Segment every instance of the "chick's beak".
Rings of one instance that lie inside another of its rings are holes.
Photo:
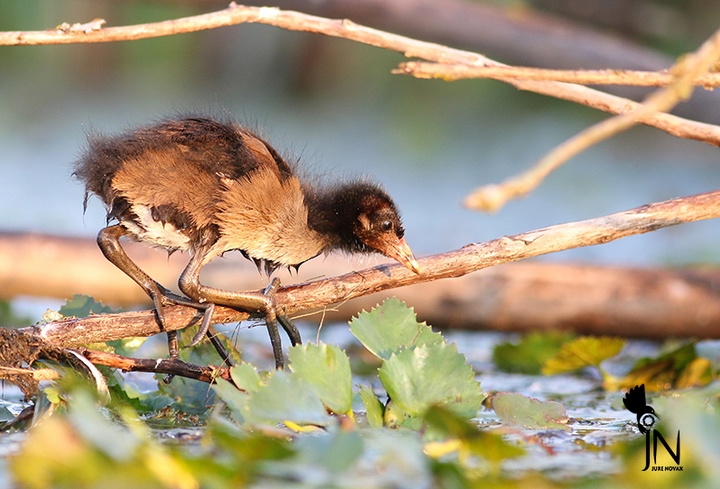
[[[420,267],[413,254],[410,248],[405,241],[404,238],[401,238],[393,243],[387,243],[387,245],[383,251],[387,256],[396,260],[407,268],[420,275]]]

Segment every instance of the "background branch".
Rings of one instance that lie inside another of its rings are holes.
[[[232,4],[229,8],[211,13],[154,23],[117,27],[104,27],[86,32],[82,29],[70,30],[27,31],[5,32],[0,33],[0,45],[23,45],[93,43],[134,40],[193,32],[244,23],[262,23],[290,30],[312,32],[347,39],[385,49],[402,53],[407,57],[414,57],[435,62],[476,66],[507,66],[479,54],[427,42],[420,41],[362,26],[346,20],[332,20],[296,12],[264,7],[249,7]],[[508,82],[517,88],[571,101],[616,114],[638,109],[638,104],[630,100],[578,85],[549,81],[517,80]],[[638,117],[638,122],[652,126],[679,137],[697,140],[720,146],[720,127],[686,119],[665,113],[649,113]]]
[[[676,81],[668,87],[660,89],[649,96],[645,102],[631,111],[600,122],[586,129],[559,145],[528,170],[499,184],[486,185],[474,190],[464,201],[465,207],[485,211],[496,211],[511,199],[524,196],[539,186],[548,175],[572,158],[592,146],[634,126],[645,116],[653,113],[670,111],[677,103],[691,96],[695,81],[699,76],[704,74],[715,65],[720,57],[720,30],[714,33],[696,52],[680,60],[671,70],[679,74]]]
[[[648,17],[644,2],[615,2],[608,4],[607,0],[585,0],[581,2],[559,2],[555,0],[537,0],[523,3],[520,9],[516,3],[481,2],[469,0],[337,0],[274,0],[249,4],[276,6],[330,18],[347,18],[364,25],[403,35],[477,52],[511,65],[527,66],[575,70],[579,68],[596,69],[610,68],[655,71],[665,70],[675,62],[674,57],[642,44],[651,21]],[[720,122],[720,114],[714,109],[720,99],[720,93],[705,91],[696,94],[690,101],[676,108],[677,115],[716,124]],[[692,46],[701,41],[706,33],[717,28],[710,19],[702,25],[694,24],[692,34],[682,27],[683,15],[679,14],[672,20],[673,30],[686,31],[682,37]],[[645,88],[607,85],[603,90],[638,101],[648,94]],[[702,10],[708,18],[708,5],[698,5],[693,9],[687,5],[672,10],[685,12]],[[208,5],[225,6],[222,0],[209,0]]]
[[[463,79],[488,78],[500,81],[517,80],[552,81],[585,85],[618,85],[656,87],[665,87],[673,84],[678,78],[670,69],[659,72],[608,69],[596,70],[566,70],[511,66],[474,66],[455,64],[409,61],[400,64],[394,73],[411,75],[417,78],[429,79],[438,78],[447,81],[454,81]],[[720,85],[720,73],[706,73],[698,76],[693,80],[694,84],[710,90]]]

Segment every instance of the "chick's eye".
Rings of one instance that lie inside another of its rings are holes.
[[[380,227],[383,232],[387,232],[393,229],[393,225],[391,221],[383,221],[380,225]]]

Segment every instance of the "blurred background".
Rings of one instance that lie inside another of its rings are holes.
[[[408,240],[418,257],[450,250],[472,243],[564,222],[591,218],[660,200],[717,189],[720,185],[718,149],[702,143],[682,140],[648,127],[637,127],[586,152],[549,177],[537,191],[490,216],[464,210],[458,202],[476,186],[499,181],[527,168],[560,142],[608,115],[598,111],[518,90],[492,80],[457,81],[421,80],[389,73],[405,57],[348,41],[260,25],[242,25],[190,34],[131,42],[73,45],[0,47],[0,231],[31,231],[73,236],[94,236],[106,221],[100,201],[93,199],[83,217],[83,187],[71,177],[71,167],[90,131],[116,132],[182,111],[227,114],[260,129],[274,146],[321,174],[369,175],[383,183],[402,209]],[[720,3],[708,0],[583,0],[492,1],[366,0],[313,2],[302,1],[265,3],[331,17],[348,17],[359,23],[484,54],[507,64],[565,68],[626,68],[659,69],[671,66],[675,57],[697,48],[720,24]],[[48,30],[60,24],[105,19],[108,27],[159,21],[224,9],[228,2],[177,1],[3,0],[0,4],[1,31]],[[720,262],[720,228],[715,221],[678,226],[600,246],[559,253],[542,259],[603,264],[651,266]],[[718,94],[704,91],[677,109],[679,115],[709,122],[720,122]],[[642,90],[615,92],[641,99]]]

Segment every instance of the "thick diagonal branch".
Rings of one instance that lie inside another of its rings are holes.
[[[487,267],[579,247],[596,245],[678,224],[720,217],[720,190],[642,206],[631,210],[592,219],[558,225],[482,243],[474,243],[457,250],[420,259],[422,274],[418,276],[399,265],[382,265],[332,278],[284,287],[277,294],[278,303],[290,314],[314,308],[318,308],[376,292],[445,278],[458,277]],[[92,316],[81,319],[67,319],[35,327],[23,328],[24,333],[39,335],[53,344],[64,347],[75,347],[86,344],[136,336],[147,336],[160,333],[152,311],[142,311]],[[175,305],[166,310],[166,319],[169,329],[181,329],[197,319],[195,309]],[[217,324],[247,319],[249,314],[218,306],[212,320]]]

